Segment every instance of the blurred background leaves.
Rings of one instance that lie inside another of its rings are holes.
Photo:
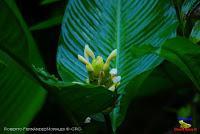
[[[0,127],[7,126],[14,127],[18,126],[20,127],[27,126],[32,120],[38,111],[43,105],[46,93],[43,88],[39,85],[37,80],[34,80],[33,72],[30,72],[31,68],[30,64],[34,64],[39,66],[43,65],[43,61],[42,61],[36,45],[28,28],[15,2],[11,0],[6,1],[2,0],[0,3],[0,19],[1,17],[0,26],[0,59],[6,67],[1,68],[0,73],[1,78],[0,85],[0,106],[1,104],[0,113]],[[1,130],[2,133],[2,127]]]

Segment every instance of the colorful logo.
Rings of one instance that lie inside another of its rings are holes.
[[[180,128],[190,128],[191,126],[191,124],[187,123],[182,120],[179,120]]]
[[[174,129],[174,134],[176,134],[176,132],[197,132],[197,128],[193,128],[191,124],[192,122],[192,117],[187,118],[179,117],[178,119],[179,127],[175,128]]]

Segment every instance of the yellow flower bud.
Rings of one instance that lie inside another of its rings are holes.
[[[102,86],[113,92],[117,89],[116,88],[120,85],[121,76],[117,76],[117,68],[112,68],[114,69],[109,70],[110,63],[115,57],[116,59],[117,53],[117,49],[113,50],[108,57],[105,64],[103,59],[101,56],[97,56],[95,59],[95,56],[93,52],[89,47],[88,45],[85,45],[84,52],[84,57],[80,55],[78,55],[78,59],[87,66],[86,67],[86,68],[88,72],[89,79],[86,79],[86,83],[96,84],[97,85]],[[92,62],[90,64],[90,59],[89,61],[90,56],[92,58]]]
[[[114,49],[108,57],[105,64],[104,65],[103,70],[105,70],[105,71],[109,69],[110,63],[112,59],[116,58],[117,54],[117,49],[115,49],[115,51]]]
[[[109,64],[106,62],[103,67],[103,70],[106,71],[109,69],[110,64]]]
[[[79,61],[80,61],[86,65],[89,63],[83,56],[79,55],[78,56]]]
[[[116,58],[117,54],[117,49],[113,50],[109,56],[108,55],[107,61],[111,61],[112,59]]]
[[[93,60],[95,57],[94,53],[93,52],[89,47],[88,45],[85,45],[84,53],[84,57],[87,58],[85,59],[89,61],[89,56],[92,57]]]
[[[90,63],[86,65],[86,68],[90,73],[91,71],[94,72],[94,70],[91,64]]]
[[[98,56],[95,60],[94,58],[92,62],[92,66],[94,69],[94,74],[97,75],[101,72],[99,71],[102,71],[103,70],[104,62],[102,57],[100,56]]]
[[[86,65],[86,69],[89,71],[94,71],[93,67],[92,67],[91,63],[88,62],[90,61],[88,61],[83,57],[80,55],[78,55],[78,59],[83,63]]]

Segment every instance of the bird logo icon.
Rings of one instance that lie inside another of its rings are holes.
[[[191,124],[189,124],[183,121],[184,120],[179,120],[180,128],[190,128],[191,126]]]

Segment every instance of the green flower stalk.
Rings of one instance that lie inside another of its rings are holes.
[[[117,76],[117,70],[118,69],[114,68],[110,70],[110,62],[116,58],[117,54],[117,49],[113,50],[107,58],[105,64],[103,58],[100,56],[95,57],[95,56],[94,52],[90,49],[88,45],[85,45],[84,52],[84,57],[80,55],[78,55],[79,62],[80,61],[86,65],[86,70],[87,68],[89,78],[85,81],[88,83],[97,85],[105,87],[109,90],[114,92],[116,88],[120,85],[121,76]],[[90,61],[90,57],[91,59],[91,64]]]

